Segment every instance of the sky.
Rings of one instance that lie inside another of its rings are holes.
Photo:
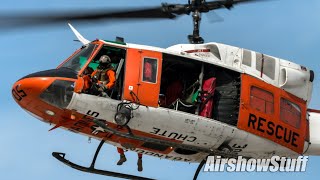
[[[0,55],[1,68],[0,75],[2,79],[0,83],[0,111],[2,115],[0,122],[0,179],[10,180],[27,179],[41,179],[54,180],[59,179],[96,180],[113,178],[79,172],[64,165],[51,157],[51,152],[58,151],[67,153],[66,158],[83,165],[89,165],[95,150],[99,142],[93,139],[90,144],[87,137],[60,129],[49,132],[50,126],[39,121],[25,112],[16,104],[11,95],[11,88],[15,81],[28,74],[35,72],[55,68],[82,45],[72,40],[76,39],[66,23],[60,24],[48,27],[39,27],[28,29],[17,29],[11,32],[0,31]],[[310,104],[310,108],[320,109],[319,80],[320,19],[320,0],[272,0],[264,2],[240,5],[229,11],[225,9],[214,11],[220,16],[224,18],[224,22],[211,23],[209,18],[215,15],[203,15],[201,27],[201,34],[206,42],[217,42],[240,47],[260,52],[301,64],[314,70],[316,75],[312,100]],[[186,36],[192,32],[192,18],[187,16],[172,20],[145,20],[137,22],[106,22],[80,24],[72,23],[87,39],[92,40],[97,38],[114,40],[116,36],[124,37],[126,42],[139,44],[150,45],[165,48],[175,44],[188,43]],[[97,162],[97,168],[160,179],[192,179],[198,164],[192,164],[162,160],[153,157],[143,156],[144,172],[138,172],[136,164],[137,158],[135,153],[127,152],[127,162],[121,166],[115,165],[119,157],[115,147],[105,144]],[[39,10],[43,11],[56,10],[88,9],[103,8],[112,9],[117,8],[155,6],[164,1],[152,0],[67,0],[48,0],[44,1],[36,0],[11,0],[1,2],[0,13],[28,10]],[[307,167],[307,171],[302,173],[227,173],[200,173],[199,179],[222,179],[227,178],[268,180],[273,179],[316,179],[320,174],[320,157],[311,156]],[[188,0],[168,0],[167,3],[186,3]]]

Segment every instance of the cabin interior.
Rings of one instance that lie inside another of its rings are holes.
[[[182,57],[164,53],[162,55],[162,70],[157,69],[159,61],[149,58],[144,58],[142,70],[137,63],[137,68],[140,68],[142,78],[136,82],[142,81],[155,84],[160,90],[158,102],[158,107],[166,108],[187,113],[195,114],[223,122],[235,126],[237,125],[240,99],[240,74],[222,67],[202,62],[189,58]],[[83,74],[91,74],[99,65],[99,58],[103,55],[108,55],[112,61],[112,66],[116,73],[116,86],[107,92],[108,97],[118,100],[122,100],[125,77],[126,63],[126,50],[105,45],[98,53],[89,64]],[[95,88],[92,88],[86,93],[99,96],[100,95]],[[161,70],[161,82],[154,80],[160,72]],[[151,80],[145,80],[149,75]]]
[[[236,72],[211,64],[202,62],[187,58],[163,53],[162,72],[159,101],[160,106],[163,107],[185,112],[195,114],[230,124],[236,126],[238,117],[240,98],[240,74]]]

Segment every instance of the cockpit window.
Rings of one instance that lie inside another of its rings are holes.
[[[72,69],[77,72],[79,72],[88,60],[94,51],[98,46],[99,45],[94,44],[90,44],[86,46],[83,46],[79,52],[72,57],[59,68],[65,67],[66,68]]]
[[[40,99],[47,103],[60,108],[66,108],[69,104],[72,98],[74,90],[74,82],[72,81],[59,80],[55,80],[40,96]]]

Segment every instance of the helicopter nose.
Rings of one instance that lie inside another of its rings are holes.
[[[14,83],[13,87],[12,88],[12,95],[15,100],[19,105],[24,107],[29,106],[35,101],[37,100],[39,96],[45,89],[47,87],[51,84],[53,80],[50,78],[40,77],[37,77],[33,78],[25,78],[21,79]]]
[[[64,108],[70,103],[73,93],[74,89],[74,85],[77,75],[74,71],[63,68],[64,69],[55,69],[37,72],[28,75],[15,82],[12,88],[12,96],[21,107],[25,109],[29,109],[33,106],[42,106],[44,103],[48,105],[54,106],[60,108]]]

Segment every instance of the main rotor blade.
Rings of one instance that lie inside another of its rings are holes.
[[[1,13],[0,16],[0,27],[8,28],[14,27],[33,26],[51,24],[62,22],[72,21],[85,22],[99,20],[111,20],[124,19],[128,20],[141,19],[173,19],[177,16],[169,12],[166,8],[162,7],[154,7],[156,8],[138,9],[123,10],[117,11],[100,10],[84,11],[79,11],[81,10],[70,12],[71,11],[65,12],[49,12],[30,13],[26,12],[22,13],[18,13],[14,15],[10,15]],[[9,13],[12,14],[12,12]]]
[[[69,21],[82,23],[98,21],[102,20],[105,21],[128,20],[147,19],[173,19],[178,16],[186,14],[188,15],[192,12],[196,12],[205,13],[215,9],[224,8],[228,9],[232,8],[234,4],[243,3],[264,1],[266,0],[219,0],[215,1],[208,2],[202,1],[198,4],[168,4],[164,3],[160,6],[156,7],[151,7],[136,9],[126,9],[116,10],[110,11],[110,9],[105,9],[86,11],[68,11],[60,12],[62,11],[50,12],[37,12],[39,13],[27,12],[22,13],[20,12],[9,12],[6,14],[2,12],[0,14],[0,31],[5,31],[12,28],[27,27],[37,26],[48,25],[59,23],[65,23]]]

